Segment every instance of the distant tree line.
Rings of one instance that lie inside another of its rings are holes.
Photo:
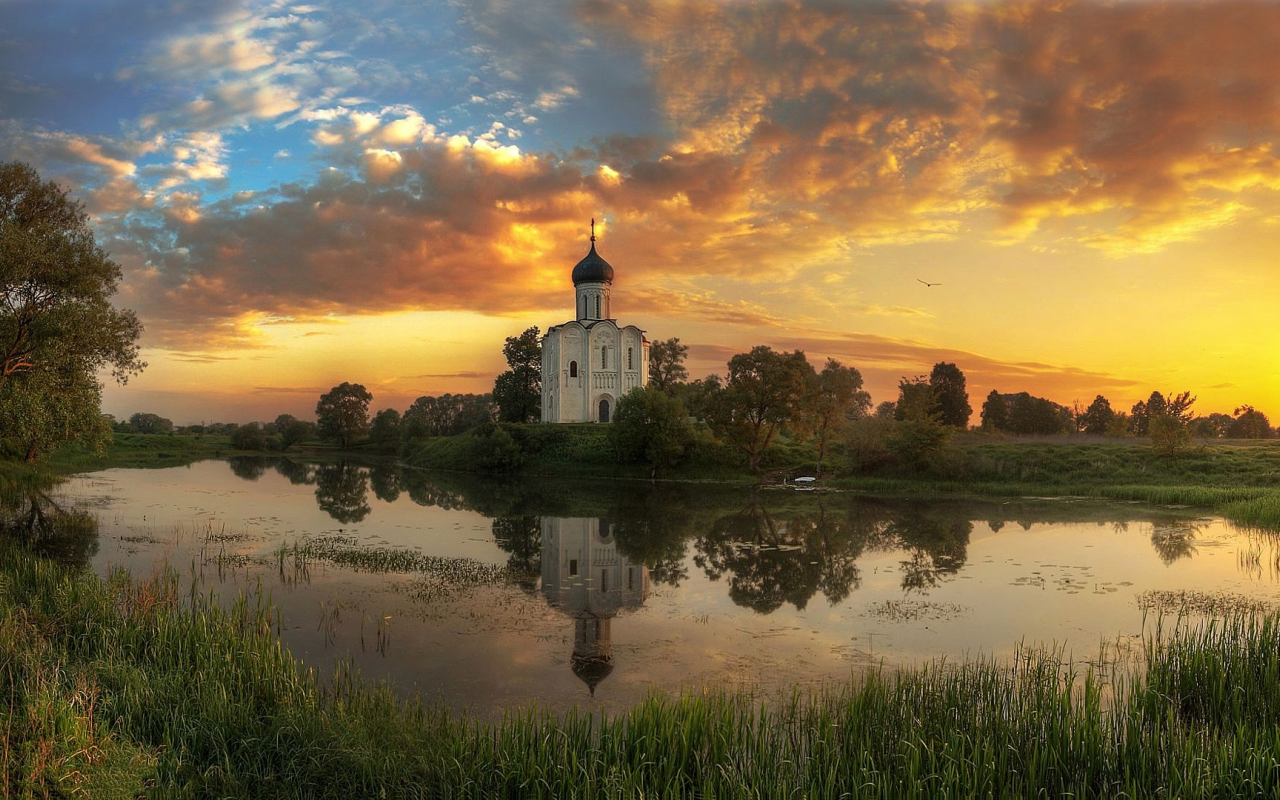
[[[1233,416],[1216,412],[1205,416],[1195,416],[1189,411],[1196,399],[1187,392],[1167,395],[1155,390],[1146,400],[1135,403],[1128,412],[1116,411],[1106,397],[1099,395],[1084,409],[1070,408],[1027,393],[1005,394],[992,390],[981,408],[982,430],[1020,435],[1046,435],[1078,433],[1116,437],[1151,437],[1153,421],[1158,434],[1163,426],[1167,435],[1171,418],[1184,429],[1187,438],[1218,439],[1269,439],[1277,435],[1265,413],[1247,405],[1236,408]]]
[[[837,466],[854,472],[888,467],[948,474],[962,459],[950,442],[955,432],[967,429],[972,415],[964,372],[954,363],[938,362],[927,375],[901,378],[897,398],[874,407],[858,370],[829,358],[819,371],[801,350],[786,352],[762,345],[728,359],[726,373],[688,381],[687,348],[677,337],[651,343],[648,384],[619,398],[607,439],[619,462],[646,464],[653,474],[676,465],[695,447],[718,446],[735,453],[753,471],[782,465],[803,470],[804,464],[770,456],[780,442],[808,447],[795,457],[812,458],[812,471],[820,475],[835,453]],[[404,456],[427,440],[475,431],[470,463],[483,470],[509,471],[522,465],[521,435],[505,425],[535,422],[541,418],[541,339],[537,326],[506,339],[502,350],[509,368],[497,376],[491,394],[449,394],[419,397],[403,412],[388,407],[369,417],[372,394],[361,384],[343,383],[319,397],[314,425],[285,414],[266,424],[188,426],[182,432],[204,431],[231,434],[234,447],[251,450],[286,450],[306,438]],[[1028,392],[1004,393],[992,389],[980,408],[980,430],[1019,436],[1076,434],[1147,437],[1158,452],[1176,453],[1196,438],[1271,438],[1277,434],[1264,413],[1243,405],[1232,415],[1195,416],[1191,410],[1196,398],[1188,392],[1166,395],[1157,391],[1125,412],[1117,410],[1100,394],[1086,407],[1068,407]],[[173,433],[172,421],[140,412],[115,428],[146,433]]]

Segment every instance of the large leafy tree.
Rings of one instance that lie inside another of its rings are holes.
[[[122,383],[145,367],[138,357],[137,340],[143,329],[132,311],[116,309],[109,303],[122,273],[119,267],[96,242],[82,206],[52,181],[42,181],[36,171],[25,163],[0,163],[0,417],[21,420],[20,424],[3,426],[6,448],[30,460],[62,444],[77,440],[99,446],[106,440],[98,420],[101,389],[96,376],[106,367]]]
[[[30,462],[68,442],[77,442],[100,451],[112,439],[109,419],[100,413],[101,388],[95,379],[79,370],[65,369],[29,376],[16,377],[0,384],[0,440],[8,453]]]
[[[918,469],[926,468],[932,456],[946,445],[951,433],[950,428],[943,423],[939,414],[932,384],[922,377],[911,379],[903,378],[899,384],[899,397],[895,406],[895,426],[886,443],[889,450],[903,464]]]
[[[375,414],[369,429],[369,440],[383,450],[393,451],[398,448],[401,436],[402,419],[400,413],[395,409],[383,409]]]
[[[1079,429],[1086,434],[1105,435],[1115,419],[1115,413],[1107,399],[1101,395],[1097,395],[1092,403],[1080,416],[1077,422]]]
[[[170,434],[174,432],[174,426],[172,421],[153,413],[139,412],[132,414],[127,423],[138,433],[147,434]]]
[[[1008,428],[1009,409],[1006,400],[998,391],[993,389],[988,395],[981,408],[982,429],[990,431],[1002,431]]]
[[[368,408],[373,396],[363,385],[344,382],[321,396],[316,408],[317,422],[317,433],[322,440],[337,442],[343,449],[348,448],[355,439],[366,434],[369,428]]]
[[[968,398],[965,376],[955,363],[939,362],[931,370],[929,384],[933,391],[933,409],[942,424],[963,429],[967,427],[972,411]]]
[[[1047,399],[1033,396],[1026,392],[1002,395],[992,392],[983,406],[984,427],[988,427],[987,419],[1002,421],[1000,425],[991,427],[1020,435],[1053,435],[1073,430],[1076,424],[1076,417],[1072,410]],[[997,399],[1003,403],[1004,411],[1002,416],[998,410]],[[993,410],[988,416],[988,406]]]
[[[714,375],[705,382],[703,410],[709,425],[747,455],[750,467],[754,470],[781,427],[798,416],[814,371],[801,350],[782,354],[766,346],[756,346],[748,353],[736,354],[728,363],[728,377],[722,385]]]
[[[293,445],[315,436],[315,424],[297,419],[288,413],[278,415],[274,423],[275,429],[280,438],[281,451],[286,451]]]
[[[800,427],[813,438],[818,448],[816,470],[821,475],[823,462],[831,437],[849,418],[864,417],[868,414],[871,403],[870,395],[862,389],[863,381],[858,369],[845,366],[835,359],[828,359],[821,372],[813,374],[805,398]]]
[[[670,394],[675,387],[684,383],[688,378],[688,371],[684,364],[688,351],[688,346],[680,344],[679,338],[672,338],[652,343],[649,356],[649,385]]]
[[[1196,397],[1187,392],[1165,398],[1156,391],[1147,402],[1147,410],[1149,415],[1148,430],[1154,450],[1165,455],[1174,455],[1186,448],[1190,444],[1192,435],[1190,423],[1193,417],[1191,406],[1196,402]]]
[[[539,329],[535,326],[527,329],[518,336],[507,338],[503,350],[509,369],[497,376],[492,394],[499,411],[499,420],[505,422],[536,422],[540,419],[542,382],[541,369],[541,346]]]
[[[1167,404],[1165,397],[1158,391],[1153,391],[1147,401],[1139,401],[1131,407],[1130,418],[1130,426],[1131,432],[1138,436],[1146,436],[1150,434],[1149,426],[1151,420],[1165,413]]]
[[[1264,439],[1273,437],[1273,432],[1267,416],[1248,404],[1235,409],[1233,418],[1228,428],[1228,435],[1232,438],[1257,439]]]

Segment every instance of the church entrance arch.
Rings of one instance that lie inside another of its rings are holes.
[[[604,423],[610,422],[610,402],[608,398],[602,398],[599,402],[599,422]]]

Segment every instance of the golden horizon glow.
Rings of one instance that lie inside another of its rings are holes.
[[[587,249],[587,220],[599,219],[600,253],[615,266],[614,311],[621,320],[690,345],[692,377],[723,371],[727,357],[760,344],[838,359],[862,371],[876,402],[894,398],[898,380],[952,360],[966,373],[974,415],[987,391],[1028,391],[1067,405],[1103,394],[1120,410],[1156,391],[1198,394],[1197,412],[1228,412],[1248,403],[1280,419],[1280,349],[1274,320],[1280,301],[1280,104],[1280,5],[1259,0],[1113,2],[1020,0],[989,3],[895,0],[873,6],[777,0],[664,2],[403,5],[374,20],[350,0],[282,1],[258,8],[173,12],[129,51],[112,35],[91,40],[40,12],[15,22],[13,68],[0,79],[0,144],[75,190],[124,273],[119,300],[143,319],[148,371],[125,387],[106,387],[109,413],[156,412],[180,422],[308,416],[319,393],[344,380],[366,384],[377,407],[405,408],[417,395],[490,389],[505,337],[573,317],[570,269]],[[67,76],[47,63],[92,64]]]

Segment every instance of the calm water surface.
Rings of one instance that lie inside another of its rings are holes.
[[[650,691],[729,685],[771,690],[841,682],[870,663],[912,664],[939,658],[1006,657],[1021,643],[1058,645],[1080,660],[1094,657],[1102,642],[1132,642],[1153,619],[1149,605],[1180,591],[1194,598],[1271,604],[1280,599],[1276,539],[1182,510],[1064,500],[937,502],[873,500],[850,493],[578,481],[506,481],[341,464],[312,465],[283,459],[236,459],[161,470],[110,470],[74,478],[59,488],[60,498],[90,508],[100,518],[99,537],[88,559],[100,574],[119,566],[143,576],[166,563],[225,600],[262,590],[281,610],[282,636],[296,654],[325,674],[340,659],[350,659],[368,676],[388,679],[404,694],[418,693],[485,717],[522,705],[619,709],[633,704]],[[304,564],[279,552],[307,542],[329,543],[343,550],[415,555],[391,571],[363,571],[315,557]],[[440,557],[424,573],[420,556]]]

